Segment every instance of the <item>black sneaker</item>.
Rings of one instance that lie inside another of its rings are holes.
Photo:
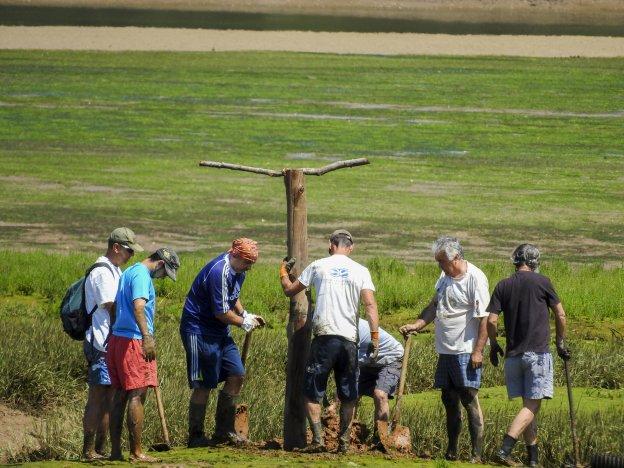
[[[189,448],[206,447],[210,446],[211,442],[205,435],[201,435],[201,436],[190,439],[188,441],[187,447]]]

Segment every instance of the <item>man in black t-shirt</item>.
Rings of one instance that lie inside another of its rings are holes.
[[[528,466],[538,466],[537,433],[536,417],[543,399],[550,399],[553,395],[553,363],[549,348],[550,335],[549,316],[549,308],[553,311],[555,320],[557,353],[564,360],[568,360],[571,356],[564,343],[566,325],[565,312],[557,295],[549,279],[538,272],[540,254],[538,248],[531,244],[522,244],[515,249],[512,259],[516,269],[514,274],[498,283],[495,288],[488,307],[487,333],[491,342],[490,359],[494,366],[498,366],[498,355],[504,353],[497,342],[497,325],[499,314],[503,313],[506,334],[505,369],[505,379],[509,398],[522,397],[523,406],[508,429],[501,448],[495,455],[497,461],[501,464],[509,466],[519,465],[510,455],[518,438],[523,435],[527,448],[528,456]]]

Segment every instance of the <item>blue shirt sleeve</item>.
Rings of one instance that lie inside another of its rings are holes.
[[[225,313],[230,310],[228,299],[227,273],[223,266],[211,269],[205,282],[206,291],[214,306],[213,313],[216,315]]]
[[[132,299],[133,301],[137,299],[142,298],[148,301],[150,297],[150,293],[151,279],[149,275],[143,272],[137,272],[132,279],[131,285],[132,295]]]

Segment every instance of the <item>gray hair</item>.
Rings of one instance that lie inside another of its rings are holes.
[[[448,260],[451,261],[458,256],[460,259],[464,259],[463,253],[463,249],[458,239],[453,237],[447,236],[442,236],[435,241],[432,246],[432,251],[435,258],[440,252],[444,252]]]
[[[519,245],[514,251],[512,255],[511,259],[515,266],[518,267],[524,265],[528,266],[531,270],[538,271],[540,262],[540,251],[535,245],[527,243]]]

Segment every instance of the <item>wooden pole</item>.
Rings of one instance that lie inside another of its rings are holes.
[[[311,303],[308,291],[303,291],[290,299],[289,320],[287,327],[288,345],[284,414],[283,423],[284,449],[289,450],[306,447],[307,442],[307,434],[306,413],[303,395],[303,379],[310,346],[311,334]],[[296,278],[308,264],[307,240],[307,214],[305,184],[305,177],[303,171],[286,169],[284,175],[287,203],[287,238],[288,256],[298,259],[291,271],[291,279]]]

